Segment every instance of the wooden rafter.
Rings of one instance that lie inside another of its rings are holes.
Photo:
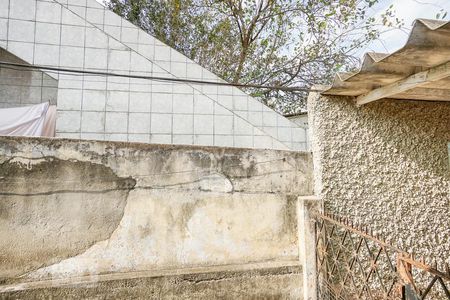
[[[365,94],[358,96],[356,100],[357,104],[360,105],[366,104],[380,99],[385,98],[391,97],[397,94],[403,93],[412,89],[423,86],[432,82],[440,80],[446,78],[450,76],[450,61],[440,65],[418,73],[412,75],[406,78],[393,83],[373,90]]]

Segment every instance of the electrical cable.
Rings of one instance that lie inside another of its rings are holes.
[[[58,72],[97,76],[104,76],[151,80],[157,81],[199,84],[222,86],[228,86],[244,88],[253,88],[274,90],[278,90],[288,92],[321,92],[321,90],[302,87],[271,86],[252,84],[245,84],[222,82],[205,81],[201,80],[189,79],[174,78],[153,76],[133,75],[97,71],[81,70],[75,69],[54,67],[22,64],[2,61],[0,61],[0,66],[22,68],[34,70],[40,70]]]

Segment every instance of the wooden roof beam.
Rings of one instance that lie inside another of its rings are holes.
[[[429,83],[443,79],[450,76],[450,61],[445,63],[421,72],[412,75],[406,78],[393,83],[373,90],[365,94],[358,96],[356,100],[357,105],[361,105],[369,103],[380,99],[385,98],[391,97],[397,94],[405,92],[414,88],[420,87]]]

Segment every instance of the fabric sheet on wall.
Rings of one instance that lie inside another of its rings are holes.
[[[40,136],[53,137],[55,136],[56,114],[56,106],[51,105],[47,102],[31,106],[4,109],[0,109],[0,135],[15,136]]]

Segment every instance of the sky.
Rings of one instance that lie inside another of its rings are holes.
[[[407,40],[409,31],[412,26],[414,20],[420,18],[436,19],[436,14],[442,10],[448,12],[445,20],[450,21],[450,0],[379,0],[378,4],[377,4],[369,10],[368,14],[372,16],[378,17],[392,4],[394,7],[395,13],[398,18],[404,20],[405,24],[405,28],[402,30],[399,29],[391,30],[382,34],[379,40],[373,42],[363,49],[358,51],[357,56],[362,57],[365,52],[374,52],[391,53],[401,48]],[[95,0],[102,4],[104,0]]]
[[[440,12],[441,9],[448,12],[448,14],[444,20],[450,21],[450,0],[379,0],[381,1],[370,10],[369,14],[377,17],[393,3],[396,16],[404,20],[406,29],[402,30],[398,29],[383,33],[378,41],[375,41],[369,45],[366,49],[362,49],[360,55],[361,55],[365,52],[379,52],[390,53],[402,47],[405,43],[408,37],[409,32],[414,20],[419,18],[436,19],[436,14]]]

